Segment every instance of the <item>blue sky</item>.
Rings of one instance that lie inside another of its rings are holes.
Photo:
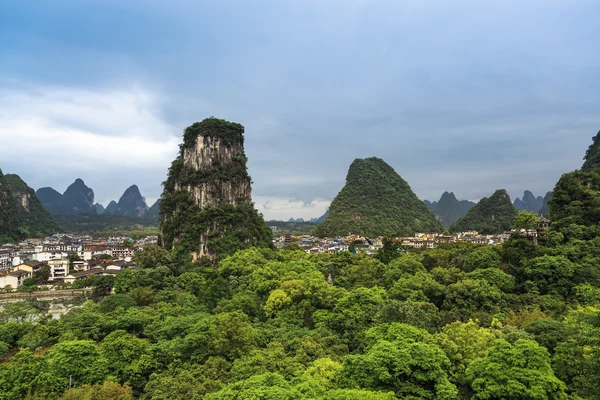
[[[505,187],[514,198],[527,189],[540,196],[552,188],[562,173],[578,168],[592,137],[600,128],[600,53],[598,49],[600,1],[520,1],[358,0],[72,1],[0,1],[0,167],[6,173],[18,173],[33,187],[51,186],[62,192],[78,176],[94,189],[97,200],[105,205],[135,182],[151,204],[158,196],[185,127],[210,115],[242,123],[246,128],[246,147],[256,206],[267,218],[318,217],[343,185],[348,166],[357,157],[381,156],[409,183],[421,199],[437,200],[446,189],[461,199],[477,199]]]

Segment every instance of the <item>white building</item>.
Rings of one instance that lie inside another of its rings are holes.
[[[69,255],[65,252],[39,252],[41,253],[37,253],[33,254],[32,259],[36,261],[44,262],[58,259],[58,260],[62,259],[66,259]]]
[[[48,265],[50,269],[50,279],[48,280],[53,280],[63,278],[67,276],[69,272],[69,259],[55,259],[48,261]]]
[[[18,271],[9,272],[7,275],[0,276],[0,287],[4,288],[9,285],[14,289],[15,289],[22,284],[24,280],[31,277],[31,273],[27,271],[20,270]]]

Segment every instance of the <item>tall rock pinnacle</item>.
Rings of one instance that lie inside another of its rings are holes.
[[[209,118],[193,124],[184,130],[184,142],[180,146],[180,154],[171,165],[160,203],[161,215],[161,233],[163,246],[194,254],[198,257],[221,258],[247,246],[271,247],[272,236],[262,217],[253,207],[251,196],[251,180],[246,167],[247,159],[244,150],[244,129],[242,125],[214,118]]]

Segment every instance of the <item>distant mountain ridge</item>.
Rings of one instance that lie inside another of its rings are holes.
[[[544,205],[544,198],[541,196],[535,197],[531,191],[525,189],[522,199],[516,198],[513,204],[518,210],[523,211],[527,211],[533,213],[538,214]]]
[[[415,232],[438,232],[442,230],[442,226],[435,216],[410,188],[409,184],[396,173],[393,168],[380,158],[373,157],[362,159],[355,159],[350,166],[346,179],[346,184],[331,203],[327,217],[315,230],[316,236],[329,236],[346,235],[350,233],[356,233],[374,237],[382,235],[411,234]]]
[[[158,220],[160,216],[160,207],[161,199],[159,198],[148,210],[145,216],[145,218],[156,220],[158,221]]]
[[[38,189],[35,195],[39,195],[40,200],[46,209],[52,214],[74,214],[95,212],[94,201],[94,191],[86,185],[82,179],[77,178],[66,190],[60,197],[57,196],[58,192],[52,188],[48,187]]]
[[[105,209],[105,213],[114,215],[118,207],[118,206],[117,202],[113,200],[113,201],[110,202]]]
[[[439,201],[430,202],[426,200],[423,201],[428,207],[441,221],[445,227],[449,227],[456,222],[468,212],[476,203],[466,200],[459,201],[456,197],[453,192],[449,192],[445,191],[442,195]]]
[[[127,188],[117,204],[117,208],[113,214],[116,215],[134,217],[144,217],[149,209],[144,197],[141,194],[137,185],[133,185]]]
[[[511,228],[516,217],[518,211],[512,203],[509,195],[503,188],[495,192],[492,196],[481,199],[478,203],[469,210],[466,215],[461,218],[453,225],[449,228],[452,232],[475,231],[485,234],[492,234],[501,233]]]

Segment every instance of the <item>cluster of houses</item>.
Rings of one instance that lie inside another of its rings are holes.
[[[538,222],[537,229],[523,230],[513,230],[499,234],[489,235],[480,234],[475,231],[463,232],[447,235],[436,233],[418,233],[409,237],[394,237],[392,241],[401,243],[402,247],[419,249],[428,248],[435,248],[441,245],[455,243],[469,243],[481,245],[498,245],[503,243],[512,236],[517,235],[528,238],[536,243],[541,231],[548,230],[551,221],[541,216]],[[320,253],[334,253],[351,250],[356,252],[360,251],[369,254],[373,254],[383,246],[382,241],[383,237],[371,238],[355,234],[330,238],[320,238],[309,235],[295,235],[287,233],[273,240],[278,248],[288,244],[297,244],[309,254]]]
[[[10,287],[14,289],[22,285],[25,280],[36,276],[41,270],[45,269],[49,285],[59,285],[72,283],[79,279],[97,275],[115,275],[124,269],[133,267],[132,258],[137,250],[148,244],[156,244],[158,239],[155,235],[137,241],[125,236],[113,236],[102,239],[94,239],[89,236],[73,236],[58,234],[43,239],[37,238],[28,239],[18,244],[6,244],[0,246],[0,288]]]

